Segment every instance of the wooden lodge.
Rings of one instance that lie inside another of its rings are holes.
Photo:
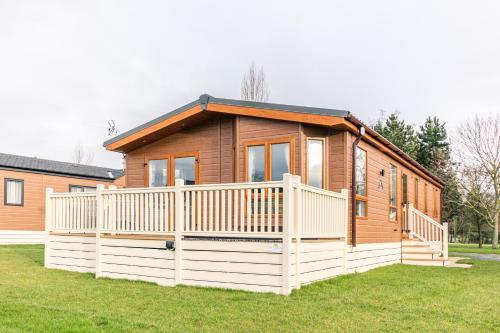
[[[222,287],[287,294],[304,284],[338,275],[396,263],[447,265],[447,224],[440,221],[442,181],[347,111],[225,99],[202,95],[199,99],[104,142],[106,149],[124,154],[126,162],[124,189],[99,186],[96,193],[47,193],[47,224],[46,267],[95,272],[96,276],[150,281],[165,285],[181,284]]]

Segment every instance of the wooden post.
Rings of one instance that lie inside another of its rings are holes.
[[[342,195],[344,200],[344,211],[342,215],[343,221],[343,236],[344,240],[343,255],[343,269],[344,275],[347,271],[347,258],[348,236],[348,226],[349,218],[348,220],[349,212],[349,202],[348,204],[349,196],[349,191],[346,189],[342,189],[341,192]]]
[[[293,182],[291,174],[283,174],[283,225],[282,248],[282,287],[281,294],[288,295],[291,293],[290,278],[291,264],[290,260],[291,244],[291,229],[293,221],[293,212],[292,210],[294,206],[293,199]]]
[[[407,222],[409,233],[409,239],[413,239],[414,226],[413,215],[413,204],[411,203],[410,202],[407,206],[407,211],[408,217]]]
[[[296,242],[295,251],[295,274],[296,280],[295,289],[301,289],[300,274],[300,263],[301,245],[302,223],[302,204],[301,177],[297,175],[293,176],[293,181],[295,188],[294,195],[295,193],[294,202],[295,211],[294,218],[295,238]]]
[[[442,223],[443,229],[442,237],[443,253],[443,259],[447,260],[448,258],[448,224],[449,223],[446,222]]]
[[[180,179],[175,179],[175,211],[174,215],[175,223],[175,285],[183,283],[182,282],[182,235],[184,227],[184,194],[182,188],[184,185],[184,180]]]
[[[45,238],[44,261],[44,265],[46,268],[50,268],[49,262],[50,256],[50,233],[52,226],[52,218],[51,199],[50,195],[54,192],[52,188],[46,188],[45,203]]]
[[[101,234],[103,215],[103,208],[102,191],[106,188],[101,184],[96,185],[96,229],[95,233],[96,249],[96,258],[95,277],[98,278],[101,276],[101,258],[100,254],[101,250]]]

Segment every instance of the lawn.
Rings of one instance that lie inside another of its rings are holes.
[[[463,332],[477,331],[492,332],[499,329],[500,288],[498,282],[500,274],[500,262],[472,261],[475,265],[470,269],[394,265],[380,268],[364,273],[345,276],[307,286],[287,297],[277,295],[188,287],[160,287],[153,284],[120,280],[94,279],[93,275],[45,269],[43,265],[43,246],[0,246],[0,332],[176,332],[282,332],[286,331],[303,332],[403,331],[424,332],[436,331]]]
[[[458,252],[471,253],[492,254],[500,254],[500,248],[494,249],[493,250],[491,244],[483,244],[483,248],[479,248],[477,244],[468,244],[454,243],[450,243],[449,246],[449,252]]]

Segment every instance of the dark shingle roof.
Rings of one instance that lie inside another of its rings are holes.
[[[108,180],[114,180],[124,175],[124,171],[122,170],[86,165],[81,165],[72,163],[41,159],[34,157],[28,157],[8,154],[0,153],[0,168],[16,169],[28,171],[41,172],[59,175]]]

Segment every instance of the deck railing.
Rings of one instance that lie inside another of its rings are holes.
[[[46,211],[46,219],[50,220],[50,227],[52,232],[69,233],[95,233],[96,227],[96,193],[54,193],[49,188],[47,192]]]
[[[415,237],[433,246],[440,251],[444,258],[448,259],[448,223],[441,224],[417,209],[411,204],[405,205],[405,212],[407,215],[407,226],[410,233],[410,236]]]
[[[184,185],[178,179],[175,186],[158,188],[137,188],[117,189],[111,185],[107,190],[100,184],[96,193],[47,193],[47,208],[46,227],[49,232],[95,233],[173,235],[180,231],[184,235],[281,238],[285,232],[293,237],[318,238],[344,238],[347,225],[347,190],[340,193],[319,189],[302,184],[299,177],[286,174],[283,181],[251,183],[239,183],[204,185]]]

